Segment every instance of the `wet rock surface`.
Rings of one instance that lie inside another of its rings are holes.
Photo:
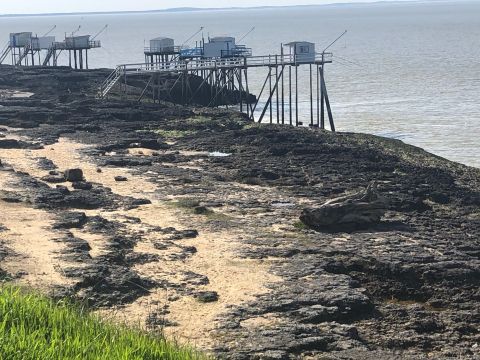
[[[310,357],[322,359],[479,358],[480,318],[480,170],[445,161],[401,142],[368,135],[343,133],[333,134],[316,130],[251,124],[243,115],[225,110],[131,103],[113,99],[101,102],[94,99],[94,89],[109,73],[102,70],[77,73],[64,69],[15,70],[9,67],[0,67],[0,87],[21,89],[37,93],[31,99],[1,100],[0,125],[23,129],[14,133],[35,140],[27,144],[7,143],[20,149],[53,144],[62,136],[91,146],[82,153],[101,168],[123,168],[131,184],[140,173],[157,186],[155,197],[169,200],[171,196],[192,201],[172,204],[192,215],[208,219],[210,227],[219,231],[242,231],[237,257],[268,262],[272,273],[282,280],[268,284],[268,291],[245,303],[231,306],[216,320],[214,353],[230,359],[289,359]],[[153,262],[185,261],[197,255],[198,249],[181,241],[198,237],[195,223],[187,223],[184,230],[169,228],[151,228],[135,231],[128,230],[123,223],[82,214],[83,209],[114,209],[138,207],[151,201],[118,196],[99,184],[75,182],[72,189],[16,172],[17,183],[24,191],[1,193],[1,200],[30,203],[58,214],[55,225],[66,250],[58,255],[76,263],[63,271],[76,282],[72,293],[98,308],[130,303],[158,288],[169,288],[178,296],[189,296],[215,301],[215,295],[198,289],[210,280],[202,274],[184,273],[177,282],[141,277],[134,266]],[[365,189],[373,181],[377,183],[379,196],[386,198],[382,221],[370,221],[367,228],[340,226],[334,232],[310,230],[297,220],[305,208],[317,208],[330,199],[353,194]],[[108,239],[101,255],[92,257],[85,239],[67,232],[78,227]],[[155,249],[176,250],[161,256],[135,251],[135,244],[151,232],[162,235],[154,244]],[[152,327],[175,326],[168,318],[168,308],[155,311],[146,320]],[[55,171],[55,164],[43,163],[43,167]],[[33,74],[46,81],[29,81]],[[216,151],[230,156],[213,156]]]

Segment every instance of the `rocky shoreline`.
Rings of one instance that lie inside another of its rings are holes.
[[[235,111],[178,106],[170,103],[141,104],[116,97],[103,101],[95,99],[95,89],[108,73],[107,69],[77,72],[67,69],[19,69],[0,67],[0,166],[0,265],[2,277],[29,284],[59,297],[69,296],[86,301],[100,312],[114,312],[121,322],[125,318],[228,359],[373,359],[479,358],[480,354],[480,170],[450,162],[398,141],[363,134],[331,133],[314,129],[254,124]],[[360,230],[314,231],[298,220],[304,208],[317,207],[330,199],[360,191],[373,182],[389,205],[381,222]],[[82,178],[67,182],[64,170],[82,168]],[[17,222],[23,213],[25,229]]]

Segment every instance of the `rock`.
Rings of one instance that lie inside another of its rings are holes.
[[[102,173],[102,169],[101,168],[97,168],[96,171],[98,173]]]
[[[77,182],[73,182],[72,185],[73,188],[79,190],[91,190],[93,186],[90,182],[79,181]]]
[[[167,320],[165,316],[168,312],[168,310],[165,311],[160,313],[158,313],[154,312],[149,314],[146,321],[147,328],[151,330],[162,329],[166,327],[178,326],[178,324],[174,322]]]
[[[28,143],[23,141],[12,139],[0,139],[0,148],[5,149],[38,149],[42,148],[42,146],[38,144]]]
[[[118,156],[113,156],[108,158],[103,161],[101,165],[104,166],[127,167],[145,166],[149,166],[152,165],[152,161],[148,159],[128,157],[129,156],[120,156],[116,155]]]
[[[364,228],[379,223],[382,217],[387,210],[388,205],[386,199],[379,195],[376,188],[376,183],[371,183],[366,190],[350,195],[339,197],[328,201],[318,208],[307,208],[303,210],[300,220],[306,225],[314,229],[351,230]]]
[[[124,176],[115,176],[115,181],[120,182],[125,182],[129,180]]]
[[[41,180],[46,182],[55,184],[56,183],[63,183],[67,180],[65,180],[65,175],[58,173],[54,174],[50,174],[42,177]]]
[[[56,188],[61,194],[65,195],[69,195],[71,193],[69,189],[68,188],[68,187],[61,185],[57,185]]]
[[[199,235],[197,230],[192,229],[190,230],[177,230],[173,229],[172,234],[168,239],[170,240],[174,240],[191,239],[195,238]]]
[[[69,212],[62,214],[58,220],[56,222],[53,227],[56,229],[62,229],[81,228],[87,222],[87,218],[85,213],[81,212]]]
[[[213,212],[213,211],[204,206],[199,206],[194,208],[194,213],[200,215],[205,215],[212,214]]]
[[[7,149],[18,149],[22,148],[22,144],[20,141],[13,139],[1,139],[0,142],[0,148]]]
[[[12,191],[0,190],[0,200],[1,200],[8,203],[19,203],[25,201],[25,198],[21,195]]]
[[[432,192],[429,197],[431,200],[439,204],[448,204],[450,201],[450,199],[448,195],[444,193],[438,192]]]
[[[88,262],[91,258],[89,252],[91,248],[88,242],[82,239],[76,237],[69,233],[65,238],[58,239],[54,239],[54,241],[63,243],[67,246],[60,251],[61,257],[64,260],[82,263]]]
[[[75,169],[69,169],[65,171],[65,179],[70,182],[76,182],[83,181],[83,172],[82,170],[78,168],[73,168]]]
[[[37,159],[38,167],[43,170],[53,170],[57,168],[55,164],[50,159],[43,157]]]
[[[217,293],[213,291],[206,291],[202,292],[197,292],[194,296],[197,301],[204,303],[209,303],[218,301],[219,297]]]

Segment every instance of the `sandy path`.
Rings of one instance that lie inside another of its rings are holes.
[[[57,143],[40,150],[0,150],[0,157],[9,160],[16,170],[24,171],[38,178],[49,173],[37,167],[36,158],[43,157],[52,160],[60,170],[77,167],[81,168],[87,181],[98,183],[110,188],[118,195],[149,198],[153,203],[133,210],[109,212],[99,211],[88,211],[87,215],[100,215],[109,219],[121,220],[122,216],[133,216],[141,219],[143,225],[167,227],[174,227],[179,230],[190,228],[197,229],[200,234],[197,238],[179,241],[178,245],[193,246],[197,249],[197,253],[183,261],[161,261],[139,266],[136,269],[141,275],[155,279],[167,279],[173,282],[182,282],[182,274],[192,272],[209,277],[209,284],[198,286],[197,291],[217,291],[220,301],[208,304],[200,303],[191,296],[178,296],[170,302],[172,291],[168,289],[159,289],[127,306],[109,311],[101,311],[108,317],[114,316],[122,321],[143,325],[149,313],[158,308],[168,304],[169,313],[167,320],[178,325],[165,328],[166,335],[180,342],[207,348],[214,342],[209,333],[215,328],[215,319],[223,313],[229,306],[239,304],[252,299],[257,295],[267,291],[266,284],[279,280],[268,272],[269,266],[267,261],[239,259],[235,254],[240,245],[241,234],[212,231],[202,217],[192,215],[156,200],[155,195],[156,185],[140,175],[129,174],[127,169],[117,168],[104,168],[98,173],[96,165],[79,152],[87,146],[62,138]],[[44,273],[45,282],[60,281],[62,277],[53,268],[52,253],[55,249],[47,247],[41,252],[29,252],[27,239],[32,235],[25,230],[13,239],[15,251],[25,255],[29,263],[43,262],[48,267],[48,271],[40,266],[38,272]],[[36,210],[18,206],[18,213],[23,214],[38,226],[31,231],[38,234],[43,241],[53,246],[49,240],[52,234],[47,230],[51,223],[48,213],[33,214]],[[84,230],[75,230],[74,234],[88,241],[92,248],[91,255],[96,256],[102,253],[103,240],[101,236],[90,234]],[[154,248],[155,235],[148,235],[138,243],[135,251],[166,256],[170,250],[162,251]],[[26,280],[34,285],[43,278],[33,271]],[[113,179],[118,175],[127,176],[129,182],[117,182]],[[0,221],[10,228],[17,229],[20,224],[10,223],[6,220]],[[134,231],[137,225],[128,224]],[[44,226],[43,232],[38,230]],[[16,213],[11,212],[13,218]]]
[[[22,274],[21,282],[49,292],[56,285],[70,285],[71,281],[62,276],[60,269],[65,265],[61,260],[57,259],[57,253],[63,249],[63,245],[51,240],[60,237],[60,234],[52,231],[53,216],[45,211],[32,208],[22,203],[8,203],[0,200],[0,224],[9,229],[0,233],[0,240],[13,252],[13,256],[8,256],[2,263],[2,269],[13,275]],[[4,190],[16,190],[9,183],[15,179],[12,173],[0,172],[0,188]]]

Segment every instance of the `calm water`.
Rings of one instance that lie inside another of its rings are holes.
[[[397,138],[452,160],[480,167],[480,2],[452,2],[432,4],[385,4],[330,6],[303,8],[177,13],[35,17],[0,18],[0,38],[2,43],[7,41],[9,32],[32,31],[42,35],[54,25],[58,25],[53,34],[60,38],[81,24],[83,33],[94,34],[109,23],[109,29],[99,37],[104,47],[91,53],[90,62],[91,67],[112,67],[116,64],[142,62],[144,42],[155,36],[170,36],[180,44],[201,27],[205,25],[205,35],[231,34],[239,38],[255,25],[256,30],[243,42],[253,48],[255,56],[279,52],[280,44],[294,40],[305,40],[315,42],[320,50],[347,28],[348,35],[332,48],[336,61],[325,70],[336,123],[339,130],[370,133]],[[251,79],[253,91],[258,90],[265,75],[257,71]],[[309,104],[302,102],[302,118],[309,119]]]

